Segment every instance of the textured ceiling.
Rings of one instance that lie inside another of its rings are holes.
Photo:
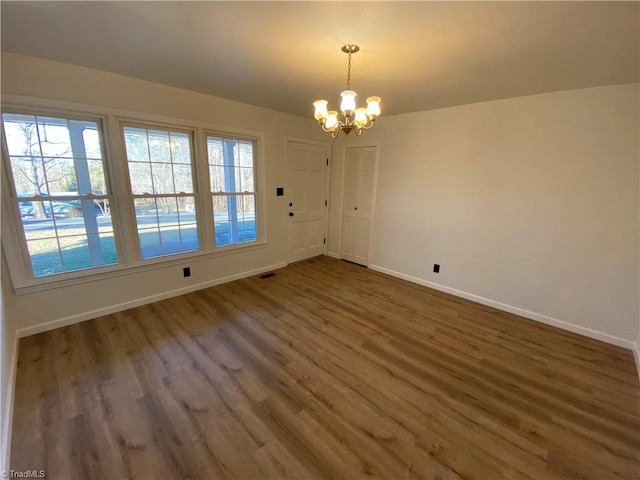
[[[346,55],[339,50],[344,43],[358,43],[362,49],[353,58],[352,88],[358,92],[360,105],[370,94],[383,97],[383,114],[396,114],[559,90],[639,81],[640,2],[147,2],[2,2],[1,50],[94,68],[204,93],[303,116],[312,116],[312,100],[325,97],[335,108],[346,81]]]

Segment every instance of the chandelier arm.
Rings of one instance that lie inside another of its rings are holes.
[[[344,125],[343,121],[339,121],[333,128],[326,128],[324,124],[325,123],[320,123],[322,130],[326,133],[331,133],[333,138],[338,135],[333,135],[335,131],[340,131]]]
[[[370,120],[370,123],[365,124],[367,125],[361,127],[361,129],[368,130],[372,128],[374,126],[375,120]]]

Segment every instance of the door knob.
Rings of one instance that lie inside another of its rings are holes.
[[[289,212],[289,216],[292,217],[294,216],[294,213],[293,212]]]

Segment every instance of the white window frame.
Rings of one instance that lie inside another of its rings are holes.
[[[2,188],[3,192],[2,202],[9,207],[3,209],[2,222],[3,233],[2,238],[3,248],[13,283],[20,282],[24,284],[48,284],[53,279],[75,277],[82,278],[88,274],[105,273],[116,271],[120,268],[123,262],[122,255],[122,245],[118,233],[120,229],[118,224],[119,220],[117,212],[111,211],[112,228],[114,232],[114,239],[118,260],[116,264],[104,265],[38,277],[34,274],[30,255],[28,250],[26,236],[23,228],[18,206],[19,202],[10,165],[10,157],[6,143],[3,138],[1,151],[2,157]],[[36,109],[21,107],[2,107],[2,114],[6,113],[42,117],[52,117],[70,120],[82,120],[95,122],[100,130],[100,139],[103,158],[102,158],[107,194],[103,196],[95,197],[91,194],[74,196],[57,195],[25,197],[24,201],[59,201],[83,199],[104,198],[108,199],[110,204],[114,202],[113,178],[108,163],[106,118],[102,115],[93,114],[84,112],[75,112],[46,109]],[[7,251],[15,252],[20,255],[9,255]],[[4,247],[5,241],[9,248]],[[2,134],[4,138],[4,128]]]
[[[106,182],[111,186],[110,194],[114,198],[111,207],[119,264],[40,277],[33,276],[24,236],[20,217],[16,210],[6,205],[12,205],[10,190],[13,180],[9,180],[8,158],[4,138],[1,149],[2,191],[0,195],[2,206],[1,224],[2,230],[2,253],[7,265],[13,290],[17,294],[27,294],[97,280],[132,274],[147,270],[172,266],[219,256],[232,255],[267,247],[267,237],[265,203],[265,148],[264,133],[230,127],[105,107],[99,107],[69,102],[6,94],[3,98],[2,112],[21,113],[32,115],[100,120],[102,128]],[[120,133],[122,123],[177,129],[183,131],[193,131],[194,185],[196,209],[200,211],[198,222],[200,250],[142,260],[139,252],[133,196],[130,192],[130,187],[124,138]],[[213,229],[213,209],[210,191],[206,142],[207,134],[244,138],[254,140],[256,145],[254,175],[256,194],[256,241],[215,248],[215,233]]]
[[[126,182],[128,189],[128,195],[130,199],[129,206],[129,211],[134,221],[136,257],[139,261],[145,263],[159,259],[165,259],[174,257],[180,255],[199,253],[205,251],[203,241],[204,232],[202,230],[202,210],[200,198],[202,194],[201,189],[201,183],[197,170],[198,159],[196,149],[196,131],[192,129],[188,129],[178,126],[146,122],[146,123],[121,120],[118,123],[121,140],[124,146],[124,161],[126,165]],[[131,183],[131,177],[124,136],[124,129],[127,127],[138,128],[149,130],[156,129],[163,131],[188,134],[189,138],[191,153],[191,172],[193,189],[193,193],[184,193],[158,194],[154,193],[136,194],[133,193]],[[135,212],[135,200],[142,198],[160,198],[163,197],[193,197],[196,211],[196,224],[198,228],[198,250],[168,254],[143,259],[141,245],[139,239],[139,234]]]

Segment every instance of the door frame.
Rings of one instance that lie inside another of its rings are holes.
[[[369,255],[371,255],[373,248],[373,232],[375,224],[375,216],[377,204],[377,192],[380,162],[380,156],[381,142],[376,140],[368,142],[345,144],[342,149],[342,157],[340,178],[341,180],[340,191],[340,195],[338,235],[338,247],[337,258],[342,259],[342,240],[344,216],[344,205],[346,174],[346,157],[348,148],[357,148],[376,147],[375,171],[373,182],[373,206],[371,215],[371,219],[369,241]],[[371,263],[368,258],[367,265],[367,269]]]
[[[333,161],[331,156],[332,148],[332,144],[328,142],[324,142],[313,140],[305,139],[297,137],[285,136],[284,141],[285,162],[284,166],[285,174],[284,196],[281,210],[283,219],[285,217],[285,231],[284,254],[285,260],[288,265],[291,263],[289,259],[289,230],[286,217],[287,213],[287,202],[289,175],[289,169],[288,147],[289,143],[298,143],[310,145],[327,147],[327,157],[329,161],[327,168],[327,173],[324,182],[324,187],[328,203],[323,224],[324,233],[324,237],[328,239],[324,246],[324,255],[327,255],[328,243],[329,245],[328,237],[329,215],[331,203],[330,194],[330,187],[331,169]]]

